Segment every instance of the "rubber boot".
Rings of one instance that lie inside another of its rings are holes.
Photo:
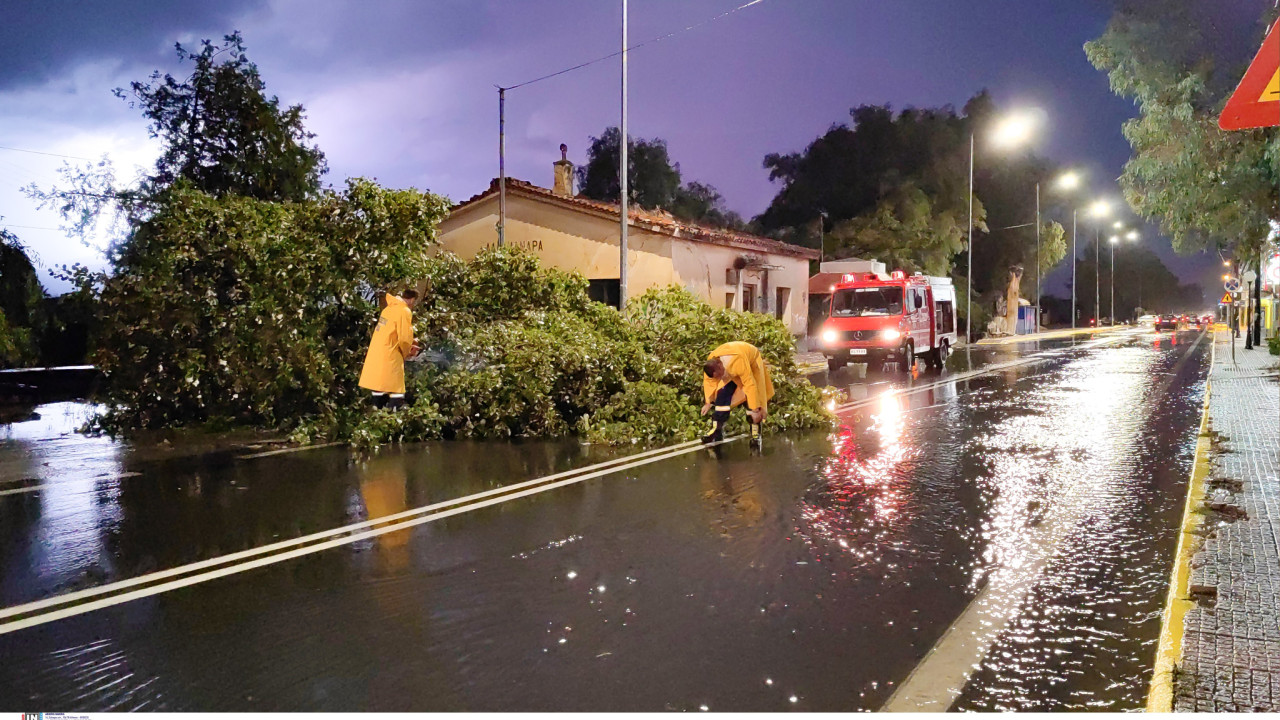
[[[750,444],[753,449],[758,450],[762,450],[762,440],[761,425],[758,423],[750,423]]]
[[[701,437],[703,444],[719,442],[723,440],[724,420],[712,419],[710,423],[709,431]]]

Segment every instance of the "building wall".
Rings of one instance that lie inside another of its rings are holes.
[[[743,309],[745,287],[755,286],[755,310],[779,316],[795,336],[807,333],[808,283],[808,260],[785,255],[763,253],[705,243],[675,239],[672,248],[672,256],[677,282],[714,306]],[[738,274],[730,272],[736,260],[743,257],[752,258],[762,264],[782,269],[742,269],[740,280]],[[785,304],[778,313],[778,288],[787,289]]]
[[[620,227],[618,223],[583,213],[567,212],[560,207],[509,194],[507,201],[506,243],[529,250],[546,265],[569,271],[578,271],[589,279],[618,279],[618,271]],[[671,237],[631,228],[628,233],[628,272],[629,296],[634,297],[653,287],[663,287],[675,281],[670,256]],[[497,202],[496,198],[477,204],[446,220],[440,225],[440,240],[443,247],[466,259],[472,258],[484,247],[496,244]]]
[[[743,298],[738,285],[727,273],[739,257],[749,257],[782,270],[742,270],[742,284],[756,286],[756,311],[777,314],[778,287],[790,290],[780,316],[794,335],[806,334],[808,261],[802,258],[762,253],[682,239],[633,227],[628,231],[628,269],[629,297],[636,297],[651,288],[679,284],[715,307],[725,307],[728,294],[734,293],[733,304],[739,308]],[[618,279],[619,226],[615,221],[509,193],[507,200],[507,244],[531,250],[545,265],[582,273],[587,279]],[[497,198],[492,198],[469,207],[445,220],[440,227],[441,246],[468,260],[485,247],[496,244]]]

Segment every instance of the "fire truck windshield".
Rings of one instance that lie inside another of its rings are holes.
[[[832,307],[832,317],[842,317],[900,315],[902,311],[903,291],[901,287],[869,287],[837,290],[834,295]]]

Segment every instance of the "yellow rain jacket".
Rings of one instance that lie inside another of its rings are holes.
[[[719,389],[731,382],[736,382],[738,387],[745,395],[749,409],[754,410],[767,406],[769,400],[774,394],[774,389],[764,360],[759,350],[747,342],[736,341],[723,344],[709,354],[708,360],[725,356],[734,356],[725,364],[725,374],[718,380],[704,376],[704,394],[707,403],[711,403]]]
[[[409,355],[414,342],[411,311],[402,298],[387,293],[385,307],[381,314],[365,358],[358,386],[375,392],[390,393],[405,393],[404,361]]]

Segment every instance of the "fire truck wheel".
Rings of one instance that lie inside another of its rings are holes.
[[[938,367],[940,369],[946,368],[945,367],[949,352],[949,345],[944,339],[941,343],[937,351]]]
[[[916,357],[915,359],[914,346],[910,343],[906,343],[901,351],[901,358],[899,362],[901,371],[908,374],[912,372],[914,368]]]

